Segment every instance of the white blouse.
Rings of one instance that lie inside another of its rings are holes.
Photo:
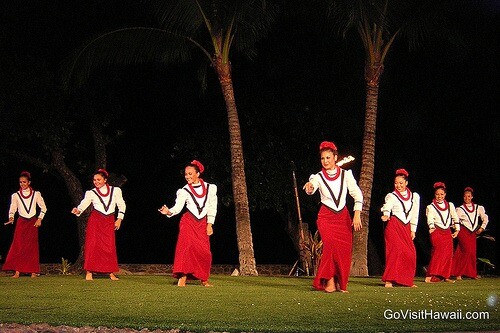
[[[43,219],[45,215],[47,209],[43,198],[40,192],[32,190],[31,195],[30,194],[30,190],[26,188],[22,193],[25,197],[29,195],[29,198],[23,198],[20,192],[13,193],[11,197],[11,204],[9,210],[9,218],[13,218],[17,211],[21,217],[26,218],[30,218],[36,215],[36,206],[40,207],[40,212],[37,218]]]
[[[483,223],[480,226],[484,231],[489,221],[488,215],[486,215],[484,207],[480,205],[475,204],[467,205],[467,208],[464,204],[456,209],[457,214],[461,225],[471,231],[474,231],[479,228],[479,217]],[[470,209],[473,212],[469,212]]]
[[[204,196],[200,197],[203,192],[201,185],[193,185],[193,189],[197,195],[193,193],[187,184],[182,188],[177,190],[175,203],[173,207],[168,209],[172,214],[166,216],[171,217],[181,212],[185,206],[197,219],[201,219],[207,215],[207,223],[214,224],[217,211],[217,205],[218,201],[217,196],[217,186],[206,182],[204,183],[207,188],[207,192]]]
[[[355,180],[351,170],[346,170],[339,168],[335,171],[342,173],[334,180],[330,180],[323,175],[322,171],[319,172],[310,176],[309,181],[313,185],[314,189],[312,193],[315,193],[319,188],[322,203],[335,211],[340,211],[346,206],[347,191],[354,200],[354,211],[362,211],[363,195]],[[328,175],[331,177],[336,176],[336,173]]]
[[[420,206],[420,197],[418,193],[412,192],[410,190],[410,198],[407,200],[402,200],[394,190],[393,192],[386,195],[385,199],[385,203],[381,209],[381,210],[385,216],[395,216],[405,224],[411,223],[410,224],[411,231],[416,232],[418,223],[418,219]]]
[[[445,209],[444,201],[436,207],[434,203],[427,206],[426,210],[427,222],[430,229],[437,227],[445,230],[453,226],[455,230],[459,230],[460,226],[458,216],[455,207],[453,203],[449,202],[449,208],[443,211],[437,208]]]
[[[104,192],[105,195],[104,196],[99,193],[100,190],[103,194],[103,190],[107,189],[104,185],[99,191],[95,188],[86,192],[84,198],[77,207],[77,208],[81,213],[76,216],[80,216],[82,212],[92,203],[94,209],[105,215],[110,215],[115,213],[116,207],[118,207],[118,211],[117,218],[123,219],[126,209],[126,205],[124,200],[122,194],[121,188],[113,186],[109,186],[109,191],[112,193]]]

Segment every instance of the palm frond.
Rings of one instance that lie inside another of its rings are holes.
[[[93,72],[99,69],[128,65],[148,63],[156,63],[161,64],[183,62],[190,59],[190,50],[192,46],[187,38],[160,29],[145,27],[132,27],[112,31],[101,34],[91,39],[67,58],[63,67],[63,83],[65,87],[78,86],[84,85]]]

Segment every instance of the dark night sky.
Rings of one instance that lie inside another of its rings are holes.
[[[448,200],[461,204],[461,191],[466,185],[476,188],[475,201],[485,206],[491,221],[490,230],[498,236],[498,159],[500,138],[498,132],[498,26],[499,6],[497,1],[469,1],[465,7],[453,8],[446,14],[453,22],[461,41],[454,43],[440,39],[427,41],[411,53],[403,40],[398,40],[386,61],[380,89],[375,178],[372,199],[370,237],[379,256],[383,253],[381,231],[377,213],[386,193],[392,189],[392,175],[396,168],[403,167],[410,171],[410,188],[422,195],[419,229],[419,261],[424,262],[429,251],[425,223],[425,206],[432,200],[432,183],[443,180],[448,186]],[[298,180],[301,185],[320,167],[316,146],[323,140],[336,141],[342,155],[351,154],[359,158],[350,166],[359,176],[364,109],[363,54],[355,35],[343,40],[321,34],[321,21],[303,15],[299,2],[288,2],[268,38],[258,44],[258,56],[252,62],[236,54],[233,60],[234,83],[246,153],[247,169],[256,170],[260,162],[254,150],[260,141],[269,138],[276,140],[277,151],[266,159],[278,160],[274,172],[289,173],[289,160],[294,159],[298,166]],[[176,189],[184,183],[180,171],[188,159],[221,156],[221,162],[204,161],[207,166],[206,180],[221,183],[221,195],[228,196],[230,189],[222,171],[214,169],[223,164],[229,165],[225,111],[217,81],[209,71],[208,91],[201,95],[194,65],[188,64],[167,68],[148,66],[130,68],[121,74],[116,88],[123,113],[115,126],[125,131],[123,137],[109,146],[109,170],[126,175],[128,182],[123,188],[129,211],[117,238],[119,262],[172,262],[178,219],[166,220],[155,211],[163,203],[172,204]],[[149,21],[146,13],[133,1],[53,1],[49,3],[9,1],[3,3],[0,46],[3,58],[28,62],[33,58],[56,70],[64,58],[85,39],[96,33],[119,27],[144,25]],[[17,188],[17,177],[22,168],[31,170],[34,176],[33,186],[45,196],[49,212],[40,233],[42,262],[60,261],[60,256],[75,260],[77,239],[75,218],[69,213],[71,204],[61,179],[28,165],[2,156],[0,167],[0,210],[6,220],[10,196]],[[257,263],[293,263],[296,256],[279,214],[270,209],[258,208],[251,213]],[[212,246],[215,263],[237,263],[237,255],[234,219],[232,209],[221,204]],[[301,196],[304,207],[304,221],[314,225],[316,198]],[[0,234],[0,255],[5,256],[12,238],[12,227],[2,227]],[[200,142],[190,156],[175,149],[188,136]],[[220,151],[215,154],[202,153],[204,148],[216,146],[218,141]],[[312,128],[306,139],[301,131],[304,127]],[[291,182],[278,185],[290,191]]]

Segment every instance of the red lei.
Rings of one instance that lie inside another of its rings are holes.
[[[445,205],[445,207],[443,208],[441,208],[437,201],[434,199],[433,198],[433,202],[436,208],[441,211],[445,211],[449,209],[449,203],[445,200],[443,201]]]
[[[463,205],[466,211],[470,213],[473,213],[475,210],[475,206],[473,202],[471,202],[472,208],[470,211],[466,203],[463,203]]]
[[[19,191],[19,192],[22,198],[26,199],[30,198],[33,193],[33,189],[30,187],[27,188],[31,191],[30,192],[29,195],[25,196],[23,193],[23,189],[21,187]]]
[[[333,177],[328,174],[325,168],[322,168],[322,172],[324,176],[327,180],[332,181],[336,180],[340,175],[341,174],[339,166],[336,166],[336,173]]]
[[[199,178],[200,184],[200,185],[202,188],[202,193],[200,194],[197,193],[192,185],[193,184],[188,184],[189,187],[192,193],[198,198],[204,198],[207,193],[207,188],[204,182],[201,178]]]

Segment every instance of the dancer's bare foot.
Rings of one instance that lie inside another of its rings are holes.
[[[324,291],[328,293],[331,293],[335,291],[336,290],[333,278],[332,278],[327,281]]]
[[[431,283],[431,279],[432,277],[431,276],[427,276],[425,279],[425,283]]]
[[[342,293],[349,293],[349,291],[340,289],[338,290]]]
[[[93,277],[92,272],[87,271],[86,274],[85,280],[90,281],[94,280],[93,279]]]
[[[481,277],[482,276],[478,275],[472,279],[477,280],[481,279]]]
[[[456,280],[462,280],[462,276],[458,276],[457,275]]]
[[[444,279],[445,282],[451,283],[455,283],[455,280],[452,280],[448,278],[449,279]]]
[[[413,288],[417,288],[418,286],[414,284],[410,287]]]
[[[31,273],[31,278],[37,278],[39,275],[36,273]]]
[[[15,271],[14,275],[12,275],[12,278],[19,278],[20,274],[20,272],[19,271]]]
[[[186,285],[187,276],[181,276],[183,277],[179,278],[178,283],[177,282],[178,287],[185,287]]]
[[[393,286],[392,282],[388,281],[386,281],[385,284],[385,288],[392,288]]]
[[[214,286],[207,281],[203,281],[201,282],[202,286],[207,287],[212,287]]]
[[[114,281],[118,281],[120,279],[117,277],[112,273],[109,274],[110,279]]]

